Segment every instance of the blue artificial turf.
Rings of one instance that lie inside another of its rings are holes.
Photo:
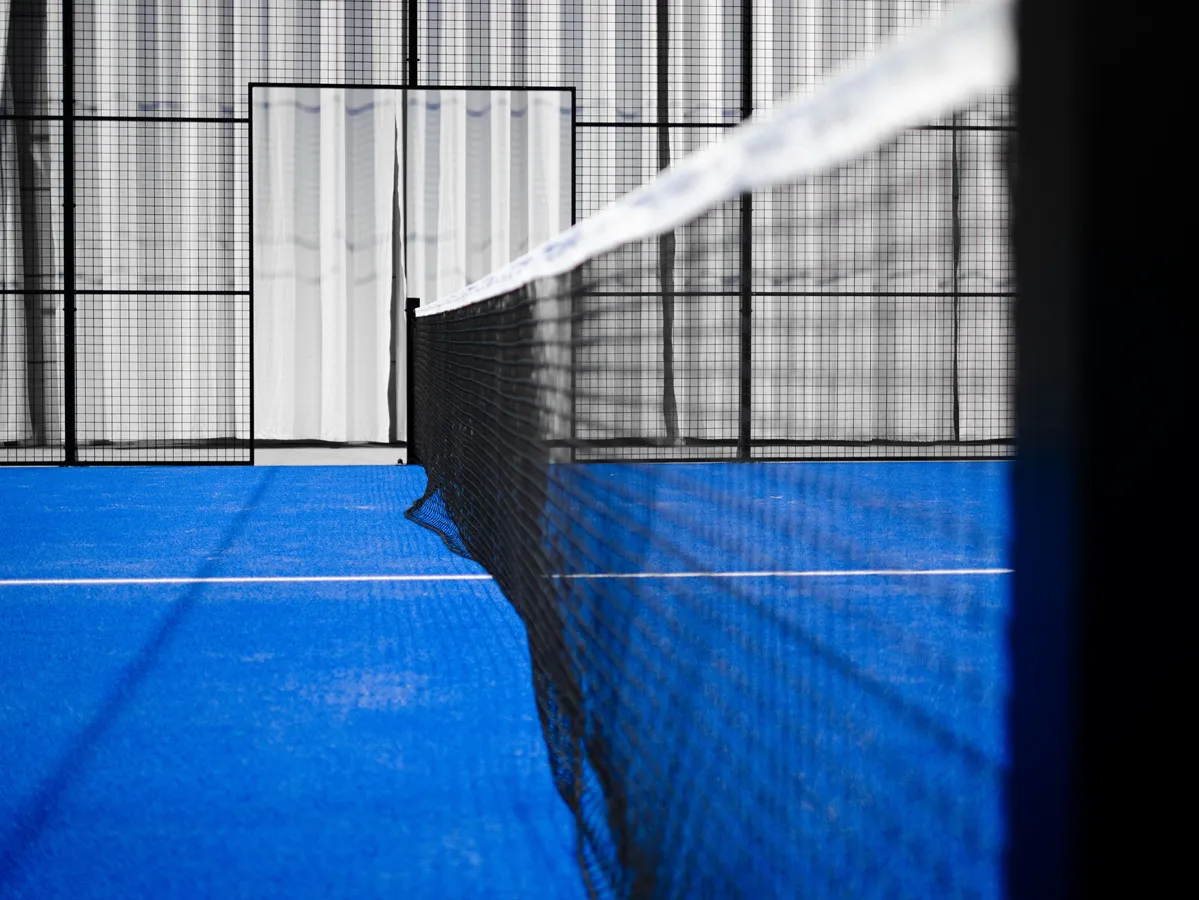
[[[244,896],[573,897],[582,895],[571,816],[555,792],[534,705],[524,626],[491,581],[236,584],[3,586],[12,579],[479,574],[481,569],[402,516],[425,486],[419,468],[0,469],[0,896],[39,897]],[[630,767],[628,803],[657,804],[663,778],[673,779],[673,884],[708,876],[735,882],[743,895],[883,896],[897,884],[907,896],[998,896],[1002,850],[1007,581],[1002,575],[858,575],[811,579],[676,580],[665,590],[578,581],[578,622],[596,641],[588,652],[618,667],[589,673],[590,714],[654,741],[651,766],[669,762],[670,772]],[[814,464],[571,466],[552,469],[549,502],[561,508],[546,545],[576,573],[1002,569],[1009,559],[1006,463],[820,463]],[[793,834],[758,834],[771,818],[747,819],[756,785],[779,785],[782,798],[801,781],[806,799]],[[738,729],[712,710],[775,711]],[[723,856],[711,848],[730,822],[744,831]]]
[[[725,885],[739,896],[790,896],[798,884],[804,897],[999,897],[1003,848],[1002,778],[1005,763],[1006,631],[1009,604],[1007,463],[916,463],[708,464],[559,466],[551,473],[550,503],[564,511],[546,542],[570,575],[637,573],[638,579],[575,579],[570,603],[577,622],[566,630],[584,636],[571,646],[581,677],[587,718],[620,758],[629,819],[643,830],[642,844],[670,846],[654,877],[670,893],[688,894],[688,884]],[[665,576],[740,573],[730,578]]]
[[[0,587],[0,895],[19,897],[580,897],[571,816],[553,788],[533,700],[524,628],[491,581],[464,582]],[[449,555],[435,536],[403,520],[403,510],[424,486],[420,470],[343,468],[0,470],[0,577],[196,576],[479,572],[471,562]]]

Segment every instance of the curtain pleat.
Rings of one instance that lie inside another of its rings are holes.
[[[387,399],[390,358],[397,94],[391,90],[263,89],[255,105],[255,136],[261,149],[255,160],[255,254],[256,434],[260,439],[344,442],[387,442],[390,422]]]

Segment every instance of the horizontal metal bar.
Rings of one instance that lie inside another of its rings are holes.
[[[751,447],[771,448],[796,447],[893,447],[897,448],[946,447],[1013,447],[1017,444],[1014,438],[967,440],[942,439],[938,440],[910,440],[876,439],[861,440],[839,439],[750,439]],[[599,439],[566,439],[548,440],[546,445],[553,447],[583,449],[676,449],[680,447],[720,447],[737,448],[738,438],[695,438],[681,437],[678,444],[666,438],[625,436]]]
[[[1013,132],[1017,131],[1017,127],[1013,125],[952,125],[930,124],[931,125],[918,126],[913,130],[963,132],[976,131]]]
[[[173,289],[77,289],[74,293],[78,296],[84,295],[99,296],[111,295],[120,296],[159,295],[178,296],[249,296],[251,292],[247,290],[201,289],[188,290]],[[5,288],[0,290],[0,295],[65,295],[65,289],[15,289]]]
[[[248,455],[243,459],[230,460],[226,459],[216,460],[202,457],[196,458],[182,458],[173,460],[147,459],[132,457],[127,459],[113,460],[96,460],[80,458],[74,465],[84,467],[170,466],[174,467],[187,466],[193,467],[204,466],[248,466],[254,464]]]
[[[145,115],[141,116],[99,115],[80,115],[75,117],[75,122],[102,122],[166,124],[177,123],[188,123],[231,124],[245,125],[249,123],[248,117],[198,117]]]
[[[585,291],[580,293],[580,298],[599,297],[627,298],[648,297],[659,297],[664,295],[662,291],[657,290],[653,291]],[[674,297],[739,297],[740,293],[736,291],[674,291],[669,294]]]
[[[901,292],[897,291],[858,291],[832,292],[810,291],[766,291],[754,290],[754,296],[800,297],[899,298],[991,298],[999,299],[1013,298],[1017,296],[1016,291],[1008,292],[928,291]]]
[[[143,296],[148,295],[187,296],[249,296],[251,292],[247,290],[236,290],[198,289],[192,290],[166,289],[79,289],[75,293],[80,296],[105,296],[109,295],[120,296]]]
[[[247,87],[251,90],[265,88],[306,89],[389,90],[430,90],[497,91],[501,90],[520,91],[551,91],[570,93],[574,87],[557,85],[549,86],[537,85],[435,84],[398,84],[327,82],[250,82]]]
[[[753,290],[753,297],[829,297],[862,298],[988,298],[1002,299],[1013,298],[1017,296],[1016,292],[963,292],[941,291],[903,292],[871,291],[849,292],[825,291],[767,291]],[[661,291],[630,291],[587,291],[580,295],[586,297],[599,297],[630,298],[663,296]],[[678,297],[740,297],[740,291],[675,291],[672,295]]]
[[[285,83],[252,84],[254,88],[389,90],[460,90],[483,91],[492,90],[550,91],[569,93],[570,88],[554,87],[508,87],[423,85],[411,88],[394,85],[364,85]],[[150,115],[78,115],[75,121],[88,122],[118,122],[248,124],[248,117],[180,116]],[[952,125],[931,124],[913,127],[912,131],[998,132],[1016,132],[1018,126],[991,124]],[[661,124],[653,121],[578,121],[577,128],[658,128]],[[730,129],[740,125],[739,121],[723,122],[666,122],[667,128]],[[0,113],[0,121],[14,120],[31,121],[63,121],[62,114],[29,115]]]
[[[575,127],[606,128],[655,128],[662,127],[660,123],[655,122],[605,121],[579,121]],[[742,123],[738,121],[725,122],[694,123],[672,122],[665,123],[665,127],[672,128],[700,128],[731,129]]]
[[[18,114],[0,113],[0,121],[63,121],[63,115],[59,114]]]
[[[408,446],[407,441],[401,440],[386,442],[347,442],[316,440],[255,439],[255,447],[259,449],[312,449],[355,450],[359,449],[378,450],[403,449]]]
[[[992,125],[988,124],[956,125],[929,124],[915,127],[909,130],[926,131],[980,131],[1013,132],[1018,129],[1013,125]],[[609,128],[658,128],[660,124],[653,121],[579,121],[576,127]],[[733,128],[743,123],[737,120],[728,122],[668,122],[665,127],[674,128]]]

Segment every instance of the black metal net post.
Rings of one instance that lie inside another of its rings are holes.
[[[421,461],[417,438],[418,421],[416,413],[417,405],[417,371],[418,361],[416,351],[416,312],[420,304],[419,298],[407,298],[405,311],[406,430],[405,434],[406,446],[406,465],[420,465]]]

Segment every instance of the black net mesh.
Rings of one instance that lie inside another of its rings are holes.
[[[429,488],[408,514],[490,571],[526,621],[541,718],[559,792],[577,817],[580,863],[595,896],[998,896],[1001,857],[1006,539],[1001,468],[986,462],[774,463],[797,455],[951,456],[955,451],[1004,455],[1010,431],[1006,231],[954,223],[967,152],[956,160],[952,130],[916,129],[823,177],[726,203],[667,235],[627,243],[570,271],[469,306],[415,319],[416,446]],[[741,204],[754,210],[752,316],[742,316]],[[973,230],[973,268],[966,274],[961,234]],[[1001,156],[984,175],[1003,194]]]

